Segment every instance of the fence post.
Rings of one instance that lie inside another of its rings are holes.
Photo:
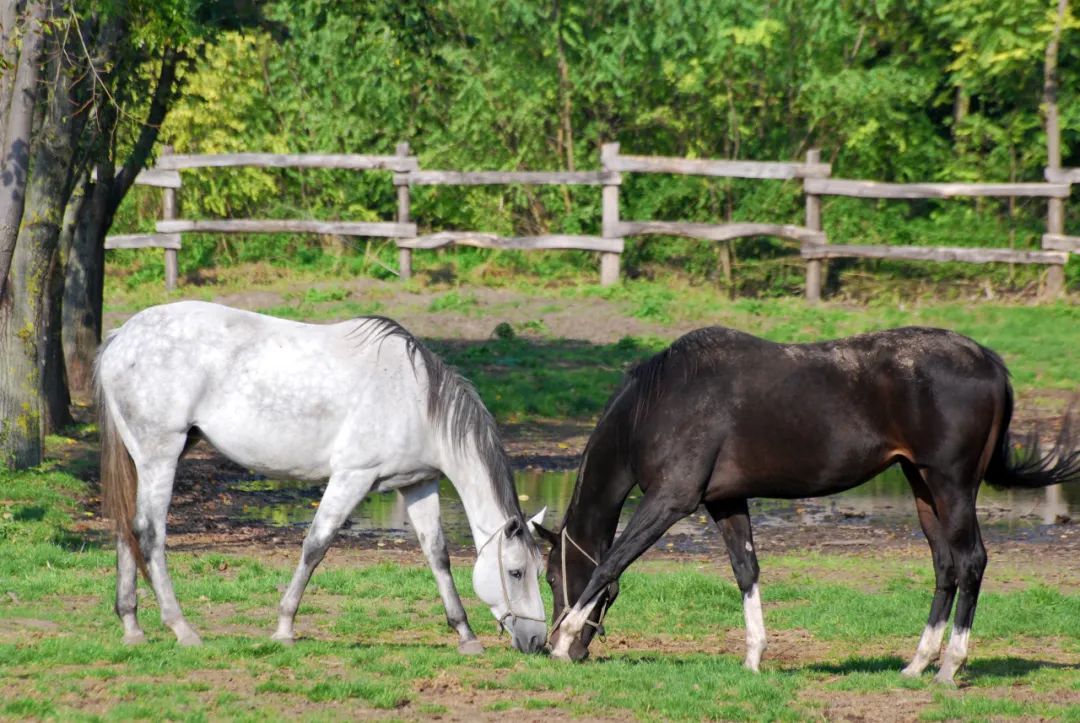
[[[1060,198],[1048,198],[1047,234],[1064,235],[1064,199]],[[1045,294],[1051,298],[1059,297],[1063,293],[1065,284],[1064,273],[1064,266],[1057,264],[1048,266]]]
[[[164,252],[165,290],[172,291],[176,287],[178,272],[178,255],[176,249],[166,248]],[[167,187],[163,189],[163,197],[162,216],[163,220],[174,220],[177,216],[177,189]],[[172,155],[174,146],[164,145],[161,150],[160,156]]]
[[[394,174],[397,185],[398,207],[396,221],[400,223],[408,223],[410,219],[410,207],[411,201],[410,188],[407,182],[408,173]],[[406,280],[410,279],[412,275],[412,249],[399,247],[399,268],[400,278]],[[411,153],[409,143],[403,142],[396,145],[395,152],[397,156],[406,157]]]
[[[621,177],[616,173],[612,179],[602,185],[602,236],[606,239],[618,239],[619,211],[619,196]],[[603,287],[618,283],[620,272],[620,254],[613,252],[602,252],[600,259],[600,282]],[[601,146],[601,167],[604,172],[613,173],[608,162],[618,156],[619,150],[619,143],[606,143]]]
[[[806,297],[808,302],[815,303],[819,302],[821,297],[823,270],[823,261],[819,259],[808,259],[806,273]],[[805,227],[814,231],[822,231],[821,212],[821,197],[815,194],[806,193],[805,214]],[[811,164],[820,162],[820,149],[809,149],[806,155],[806,163]]]

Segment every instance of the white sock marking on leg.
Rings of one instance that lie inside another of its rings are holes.
[[[759,670],[760,661],[766,646],[766,635],[758,585],[755,583],[749,592],[743,596],[743,600],[747,650],[744,666],[756,672]]]
[[[912,661],[902,672],[905,676],[912,677],[917,676],[923,672],[929,663],[938,656],[946,625],[945,621],[932,625],[927,625],[924,629]]]

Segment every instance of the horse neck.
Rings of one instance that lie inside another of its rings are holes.
[[[595,442],[588,446],[571,502],[567,510],[563,528],[574,541],[597,559],[607,551],[614,539],[623,505],[634,482],[616,441],[612,435],[600,433]]]
[[[477,550],[489,540],[496,531],[500,530],[511,517],[518,515],[518,511],[506,511],[500,502],[496,491],[497,485],[509,484],[512,488],[512,480],[493,480],[491,472],[479,455],[472,449],[468,447],[449,454],[443,464],[443,471],[458,493],[466,514]]]

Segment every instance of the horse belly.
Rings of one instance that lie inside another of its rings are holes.
[[[260,473],[307,480],[320,480],[330,476],[334,437],[328,428],[287,422],[283,420],[262,420],[252,417],[238,416],[231,419],[217,419],[199,424],[199,429],[211,444],[228,458],[238,464]]]

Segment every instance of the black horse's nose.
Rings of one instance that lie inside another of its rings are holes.
[[[539,652],[543,650],[546,642],[546,636],[543,637],[538,635],[535,635],[529,638],[529,652]]]

